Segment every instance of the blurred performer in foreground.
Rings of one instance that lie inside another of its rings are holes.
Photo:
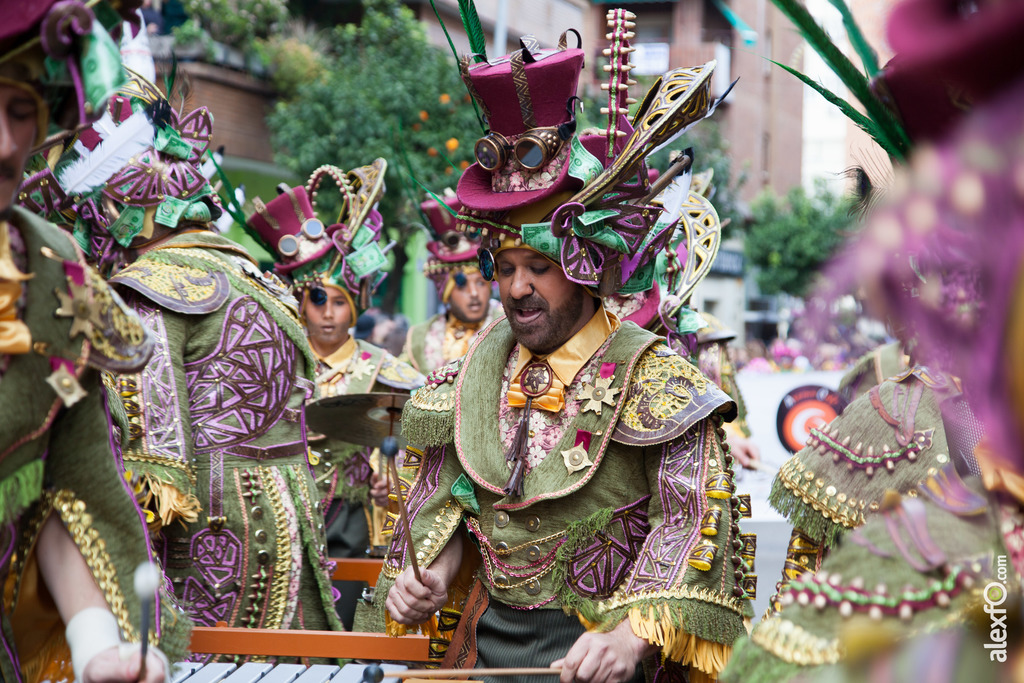
[[[316,170],[305,187],[282,188],[280,195],[269,202],[255,201],[256,211],[249,219],[249,226],[279,260],[275,270],[292,283],[317,363],[316,380],[321,398],[373,392],[407,392],[422,385],[424,377],[386,351],[350,335],[350,329],[361,310],[365,309],[370,295],[385,277],[386,258],[378,242],[384,225],[376,206],[384,192],[385,161],[379,158],[372,164],[346,172],[330,165]],[[387,545],[382,535],[387,504],[386,477],[375,474],[371,448],[313,434],[310,443],[319,460],[315,465],[326,516],[329,557],[352,558],[365,557],[369,547]],[[315,197],[323,180],[338,184],[343,206],[337,223],[326,227],[316,214]],[[344,623],[351,627],[355,604],[363,584],[335,582],[342,595],[337,608]],[[364,508],[371,490],[379,506]]]
[[[86,114],[102,110],[111,91],[122,82],[117,47],[100,18],[117,28],[123,19],[104,3],[91,10],[77,3],[2,1],[0,9],[0,161],[0,403],[5,411],[0,427],[0,573],[5,586],[0,613],[0,680],[34,682],[42,680],[135,681],[140,677],[140,602],[133,589],[133,571],[152,556],[144,520],[118,467],[116,445],[110,440],[106,394],[99,371],[134,371],[145,365],[153,350],[153,340],[139,320],[88,265],[70,235],[13,203],[32,149],[52,131],[78,125]],[[189,621],[173,609],[161,589],[148,638],[177,660],[188,644]],[[169,676],[166,659],[153,647],[147,655],[145,681],[155,683]]]
[[[965,395],[984,424],[986,436],[971,454],[982,476],[968,477],[949,460],[924,473],[918,485],[903,495],[891,490],[883,496],[876,515],[832,552],[815,575],[798,576],[780,596],[783,611],[764,621],[736,651],[725,678],[730,681],[877,680],[905,677],[931,681],[1009,680],[1014,671],[1002,664],[1014,661],[1019,678],[1021,580],[1024,564],[1024,440],[1020,427],[1024,380],[1021,281],[1024,250],[1024,71],[1015,56],[1024,37],[1024,6],[1012,3],[984,5],[962,15],[946,3],[917,0],[900,4],[890,18],[889,35],[901,67],[892,74],[911,83],[936,82],[974,107],[963,122],[936,135],[937,144],[918,147],[886,206],[874,212],[861,240],[833,273],[855,272],[879,313],[908,323],[915,330],[917,358],[962,378]],[[903,392],[901,404],[914,397]]]

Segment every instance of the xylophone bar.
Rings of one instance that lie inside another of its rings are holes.
[[[173,665],[170,683],[362,683],[363,672],[367,665],[350,663],[342,667],[335,665],[315,665],[307,667],[301,664],[289,664],[247,663],[239,667],[230,663],[203,664],[188,662]],[[407,666],[394,664],[381,664],[385,677],[381,683],[398,683],[398,679],[387,675],[406,670]]]
[[[421,635],[407,635],[400,638],[391,637],[384,634],[368,633],[261,629],[218,627],[194,627],[190,648],[191,652],[237,655],[304,657],[413,661],[428,661],[429,637]]]

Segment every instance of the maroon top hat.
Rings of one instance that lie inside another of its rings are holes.
[[[572,103],[584,63],[584,53],[580,48],[532,52],[525,47],[500,60],[471,66],[463,78],[486,116],[491,133],[478,141],[474,149],[477,162],[465,169],[457,188],[458,199],[466,208],[491,212],[501,212],[532,203],[562,191],[579,189],[583,183],[568,175],[570,145],[568,140],[576,129]]]
[[[456,218],[452,212],[458,213],[461,208],[460,202],[454,197],[445,197],[444,202],[451,211],[444,209],[434,198],[421,203],[420,208],[426,215],[435,238],[427,242],[426,247],[430,254],[424,266],[424,273],[435,285],[439,299],[446,303],[444,294],[449,280],[453,273],[461,271],[478,269],[478,251],[481,245],[479,239],[472,239],[462,231],[456,231]]]
[[[275,268],[284,275],[299,267],[319,259],[328,253],[333,245],[328,229],[316,215],[306,189],[302,186],[292,188],[282,185],[278,188],[281,194],[265,204],[258,198],[254,199],[255,212],[248,220],[249,225],[273,251],[279,262]],[[341,226],[331,226],[335,231]]]

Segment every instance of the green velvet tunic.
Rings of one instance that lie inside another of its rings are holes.
[[[277,279],[259,272],[240,246],[211,233],[181,234],[145,253],[111,280],[126,291],[128,300],[160,340],[153,358],[142,373],[118,375],[117,386],[132,422],[124,465],[142,479],[155,496],[150,505],[159,516],[158,554],[176,594],[197,623],[211,626],[220,621],[236,627],[287,629],[340,630],[331,597],[322,507],[308,459],[303,404],[313,393],[313,358],[286,287]]]
[[[914,497],[890,495],[881,509],[826,558],[818,572],[791,582],[781,597],[783,608],[757,625],[750,638],[738,643],[722,681],[741,683],[782,683],[799,680],[902,680],[979,682],[995,680],[999,665],[983,643],[992,643],[991,618],[985,611],[986,593],[1010,614],[1009,639],[1011,649],[1020,642],[1013,615],[1019,613],[1024,552],[1024,515],[1018,502],[986,492],[977,478],[962,480],[951,465],[917,486]]]
[[[503,436],[523,411],[508,406],[504,393],[516,347],[508,321],[501,319],[482,332],[464,360],[434,372],[405,408],[402,431],[411,443],[425,446],[408,500],[416,558],[427,567],[454,534],[468,534],[482,559],[477,575],[492,600],[526,612],[563,609],[603,632],[628,618],[638,634],[661,646],[670,666],[691,664],[715,674],[734,640],[743,634],[753,587],[753,538],[740,533],[738,519],[749,509],[734,491],[730,456],[722,449],[722,419],[736,410],[726,396],[657,337],[629,322],[613,333],[565,389],[566,406],[558,415],[539,415],[531,455],[522,498],[502,493],[509,473]],[[389,627],[383,600],[397,576],[409,564],[404,535],[398,530],[379,580],[374,606],[357,616],[357,628],[382,631]],[[597,387],[599,378],[611,379],[600,408],[579,394]]]

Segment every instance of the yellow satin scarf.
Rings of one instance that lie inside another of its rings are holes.
[[[520,343],[519,348],[519,357],[512,374],[513,380],[507,393],[509,407],[525,407],[527,398],[521,389],[520,380],[523,369],[530,363],[536,361],[545,361],[553,371],[552,385],[544,395],[533,400],[532,405],[550,412],[559,412],[565,406],[564,390],[610,335],[620,327],[620,322],[616,315],[599,306],[594,315],[586,325],[561,347],[546,357],[536,356]]]
[[[17,303],[22,291],[21,283],[32,276],[21,273],[13,261],[10,245],[9,225],[3,221],[0,225],[0,353],[9,354],[25,354],[31,349],[31,333],[26,324],[17,317]]]

